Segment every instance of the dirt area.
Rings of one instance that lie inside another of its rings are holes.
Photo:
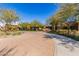
[[[55,54],[53,55],[58,56],[79,56],[79,41],[77,41],[73,39],[60,35],[54,34],[46,34],[51,37],[55,44]]]
[[[4,37],[6,38],[3,37],[3,39],[1,36],[0,41],[0,55],[3,56],[53,56],[55,52],[54,44],[53,40],[50,39],[52,38],[47,38],[44,34],[44,32],[26,32],[21,35],[15,36]]]

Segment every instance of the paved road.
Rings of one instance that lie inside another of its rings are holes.
[[[44,34],[44,32],[26,32],[18,36],[11,36],[4,38],[0,38],[0,55],[3,56],[53,56],[55,52],[54,43],[52,39],[51,41],[51,39],[46,37]]]

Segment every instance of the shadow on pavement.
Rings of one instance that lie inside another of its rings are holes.
[[[44,34],[45,38],[55,39],[61,41],[58,45],[63,45],[65,47],[70,49],[71,51],[74,50],[74,47],[79,48],[79,42],[74,40],[74,39],[69,38],[61,35],[53,34],[46,33]]]

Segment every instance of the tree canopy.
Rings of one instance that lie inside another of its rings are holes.
[[[13,24],[11,23],[15,22],[19,20],[19,16],[17,15],[15,11],[7,9],[1,9],[0,12],[0,20],[2,23],[9,24]]]

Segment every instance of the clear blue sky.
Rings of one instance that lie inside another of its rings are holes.
[[[17,15],[18,13],[20,17],[22,22],[30,22],[34,20],[37,20],[41,22],[41,23],[45,23],[45,22],[50,16],[54,15],[57,11],[58,9],[59,11],[60,5],[61,4],[49,3],[15,3],[17,4],[13,3],[6,3],[8,4],[2,3],[4,4],[0,4],[0,8],[4,8],[11,9],[15,10],[17,13]]]

